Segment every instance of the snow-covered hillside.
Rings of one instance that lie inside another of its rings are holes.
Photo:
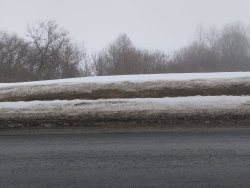
[[[182,74],[166,74],[144,75],[107,76],[105,77],[91,77],[68,79],[18,83],[13,83],[9,84],[5,83],[0,84],[0,101],[21,101],[44,100],[56,100],[89,99],[112,98],[150,98],[169,97],[205,95],[250,95],[250,72],[234,72],[232,73],[204,73]]]

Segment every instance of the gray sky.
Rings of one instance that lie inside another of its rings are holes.
[[[68,30],[73,38],[78,41],[84,42],[86,47],[92,52],[97,51],[106,46],[112,41],[121,33],[127,33],[135,44],[136,46],[151,49],[157,49],[169,52],[186,44],[192,40],[196,28],[201,23],[205,26],[214,25],[219,27],[227,23],[235,22],[239,21],[246,24],[250,24],[250,0],[0,0],[0,29],[24,35],[27,24],[31,24],[41,20],[47,20],[52,19],[57,21],[60,25]]]

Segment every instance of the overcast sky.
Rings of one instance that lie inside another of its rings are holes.
[[[52,19],[57,21],[60,25],[68,30],[73,38],[80,42],[84,42],[86,47],[92,52],[97,51],[106,46],[112,41],[121,33],[127,33],[136,46],[151,49],[157,49],[169,52],[182,46],[191,41],[194,36],[195,29],[201,22],[204,26],[215,25],[219,27],[227,23],[235,22],[239,21],[246,24],[250,24],[250,0],[0,0],[0,29],[24,35],[27,24],[31,24],[41,20],[47,20]]]

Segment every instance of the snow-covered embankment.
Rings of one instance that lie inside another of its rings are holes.
[[[110,127],[114,128],[121,127],[125,128],[146,127],[154,127],[159,126],[164,128],[175,127],[203,127],[220,126],[218,127],[232,126],[236,127],[241,126],[250,126],[250,72],[244,73],[217,73],[195,74],[171,74],[149,75],[121,76],[95,77],[46,81],[8,84],[0,84],[0,130],[34,128],[63,128],[61,127],[73,128],[100,127],[98,128]]]
[[[236,123],[243,123],[247,126],[250,122],[250,96],[209,96],[207,97],[199,96],[193,97],[162,98],[146,99],[117,99],[95,100],[83,100],[61,101],[44,101],[22,102],[6,102],[0,103],[0,129],[19,128],[31,128],[65,127],[72,128],[77,127],[100,126],[121,126],[126,127],[141,126],[152,126],[161,125],[166,128],[170,127],[181,126],[189,127],[196,126],[197,122],[199,126],[214,125],[218,125],[222,127],[231,125],[236,126],[240,125]]]
[[[207,96],[230,95],[234,96],[243,95],[250,95],[250,72],[240,73],[207,73],[185,74],[133,75],[135,76],[115,76],[93,77],[71,79],[53,80],[49,81],[29,82],[9,84],[0,84],[0,102],[11,101],[22,101],[45,100],[62,100],[85,99],[97,99],[104,98],[102,99],[115,98],[158,98],[167,97],[190,96],[194,96],[198,95]]]

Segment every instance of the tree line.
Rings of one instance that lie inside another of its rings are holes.
[[[153,51],[137,48],[126,34],[122,34],[114,41],[104,49],[98,53],[91,55],[87,54],[86,49],[72,40],[68,32],[54,21],[47,22],[40,22],[36,24],[28,26],[26,37],[21,37],[16,34],[0,32],[0,82],[11,82],[69,78],[96,75],[100,76],[111,75],[138,74],[169,73],[208,72],[235,71],[250,71],[250,31],[248,27],[240,23],[229,24],[219,30],[214,27],[209,29],[205,29],[200,26],[197,30],[196,39],[190,44],[176,51],[172,54],[167,54],[161,51]]]

